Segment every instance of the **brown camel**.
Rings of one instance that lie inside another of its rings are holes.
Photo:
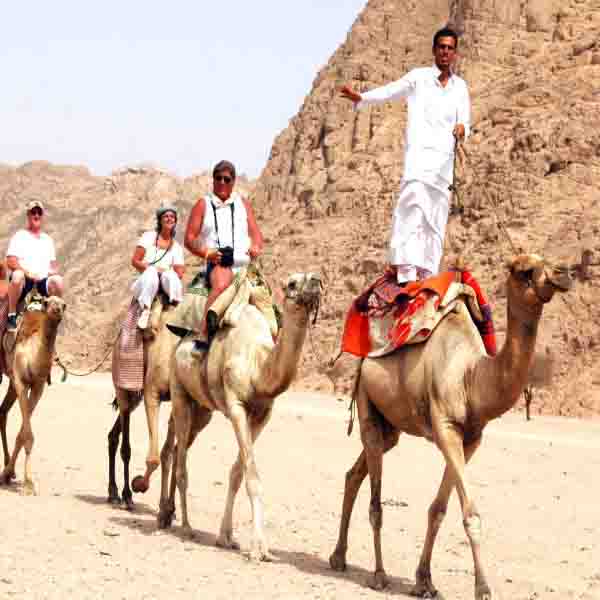
[[[229,548],[240,548],[233,536],[232,516],[235,498],[244,476],[252,508],[254,536],[250,557],[256,560],[266,560],[270,558],[263,527],[262,489],[254,456],[253,443],[269,421],[275,397],[288,388],[296,373],[308,327],[311,312],[316,310],[320,298],[321,282],[317,274],[292,274],[284,289],[283,326],[274,344],[267,320],[255,306],[248,304],[244,306],[236,327],[226,327],[220,330],[212,342],[207,358],[194,358],[191,354],[192,342],[183,340],[176,349],[172,361],[170,386],[172,405],[172,416],[166,441],[161,454],[161,498],[158,525],[162,528],[170,526],[175,510],[174,494],[176,482],[180,492],[182,511],[182,526],[187,533],[191,532],[187,508],[187,450],[200,430],[209,422],[213,411],[221,411],[231,421],[239,446],[239,454],[230,472],[228,493],[217,545]],[[168,491],[168,479],[175,437],[178,442],[174,476]]]
[[[15,340],[13,336],[4,336],[2,349],[10,383],[0,409],[0,426],[4,456],[4,468],[0,480],[8,485],[15,476],[15,466],[20,451],[23,446],[26,451],[24,481],[24,493],[29,494],[36,494],[36,487],[32,478],[31,455],[34,439],[31,423],[32,414],[42,394],[50,374],[54,358],[57,330],[66,309],[65,301],[55,296],[41,299],[42,310],[26,310]],[[16,399],[18,399],[22,417],[22,426],[16,438],[13,453],[9,456],[6,428],[8,414]]]
[[[176,308],[159,295],[153,303],[149,327],[144,332],[144,354],[145,370],[143,394],[115,387],[115,398],[114,405],[120,411],[108,435],[109,471],[108,502],[115,504],[124,503],[128,510],[133,510],[132,489],[136,492],[146,492],[149,488],[151,475],[158,467],[160,463],[158,433],[159,403],[169,396],[169,364],[172,352],[178,339],[167,329],[166,324],[171,318]],[[129,464],[131,455],[130,434],[130,415],[140,403],[143,396],[147,419],[149,438],[149,450],[146,460],[146,470],[144,476],[136,476],[129,484]],[[124,486],[120,498],[116,482],[115,465],[120,434],[122,433],[121,456],[124,467]]]
[[[475,574],[475,599],[490,600],[493,595],[485,575],[480,553],[481,520],[465,476],[465,466],[480,445],[483,429],[489,421],[500,416],[514,406],[523,390],[534,350],[538,325],[544,304],[550,301],[556,291],[563,291],[571,287],[568,278],[559,278],[548,272],[541,258],[535,255],[521,255],[512,262],[507,282],[508,320],[506,343],[494,359],[487,356],[480,336],[464,304],[458,303],[458,309],[443,320],[425,343],[406,347],[386,357],[362,360],[354,395],[359,418],[363,451],[346,476],[339,537],[336,548],[329,560],[335,570],[345,570],[349,521],[357,493],[364,478],[369,474],[371,485],[370,520],[374,534],[375,566],[372,587],[382,590],[387,584],[382,558],[381,543],[382,512],[381,495],[383,454],[396,445],[401,431],[433,441],[444,455],[446,466],[438,493],[429,509],[427,534],[417,570],[414,595],[432,599],[437,593],[431,578],[431,559],[435,540],[443,520],[452,490],[456,487],[462,509],[464,526],[472,551]]]

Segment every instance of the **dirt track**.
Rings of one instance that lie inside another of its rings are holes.
[[[224,503],[228,471],[236,452],[234,436],[227,421],[218,414],[190,451],[190,518],[196,533],[192,540],[181,537],[178,521],[169,532],[157,532],[155,522],[159,479],[156,475],[150,493],[139,497],[135,514],[106,505],[107,474],[106,437],[113,418],[109,375],[101,375],[54,384],[42,399],[33,420],[35,439],[33,468],[41,494],[33,498],[19,494],[23,474],[22,457],[18,464],[16,485],[1,488],[0,598],[86,598],[133,599],[202,597],[216,599],[374,598],[407,597],[425,533],[426,512],[442,474],[442,460],[435,448],[419,439],[404,437],[384,461],[384,559],[391,585],[385,593],[374,592],[366,585],[374,562],[368,515],[368,484],[362,487],[351,526],[347,573],[334,573],[327,564],[337,536],[344,474],[361,449],[358,434],[345,436],[346,406],[325,395],[290,394],[278,401],[273,419],[257,445],[257,459],[264,486],[268,538],[277,562],[255,565],[245,560],[242,553],[217,549],[214,544]],[[488,427],[485,440],[468,473],[484,522],[483,552],[496,599],[600,599],[600,569],[597,555],[600,538],[600,423],[541,417],[527,424],[515,413]],[[457,500],[454,496],[435,551],[432,567],[435,583],[445,600],[473,599],[472,561],[461,522]],[[133,475],[142,472],[147,447],[145,418],[141,409],[132,419]],[[250,511],[243,486],[236,506],[235,525],[243,549],[249,545]],[[21,418],[16,406],[10,418],[10,446]],[[163,439],[169,406],[164,406],[161,418]]]

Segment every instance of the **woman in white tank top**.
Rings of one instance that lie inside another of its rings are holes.
[[[206,343],[198,342],[195,347],[196,353],[206,350],[210,341],[216,330],[216,323],[208,311],[214,301],[232,282],[234,273],[261,254],[263,246],[263,239],[249,202],[234,191],[236,173],[234,165],[228,161],[221,161],[213,168],[213,192],[198,200],[191,211],[185,235],[185,247],[193,254],[207,260],[207,283],[210,289],[205,308],[204,320],[207,337]]]
[[[177,221],[177,211],[174,206],[163,205],[156,212],[157,230],[145,232],[138,241],[132,257],[131,264],[140,274],[132,286],[132,293],[142,309],[137,325],[144,330],[148,325],[152,303],[160,288],[165,292],[171,304],[178,304],[183,298],[183,289],[181,281],[184,273],[184,258],[183,249],[174,238]]]

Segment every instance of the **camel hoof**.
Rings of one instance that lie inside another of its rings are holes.
[[[329,557],[329,563],[332,569],[336,571],[345,571],[347,567],[345,556],[336,551]]]
[[[145,481],[144,476],[138,475],[131,481],[131,485],[133,492],[138,493],[144,493],[148,491],[149,487],[149,483]]]
[[[417,582],[414,588],[411,590],[410,595],[416,597],[428,599],[432,599],[437,597],[437,590],[430,581],[425,582]]]
[[[240,545],[236,539],[230,534],[226,535],[227,534],[220,534],[216,541],[216,546],[225,549],[238,550],[240,549]]]
[[[376,571],[373,576],[368,586],[377,591],[380,591],[384,589],[388,586],[388,580],[385,571]]]
[[[37,490],[35,484],[32,482],[25,482],[22,489],[22,494],[25,496],[36,496],[37,494]]]
[[[121,499],[119,495],[114,495],[110,494],[107,500],[108,503],[114,506],[119,506],[121,503]]]
[[[170,510],[161,510],[157,517],[157,525],[159,529],[167,529],[171,527],[175,514],[175,510]]]
[[[12,481],[16,478],[16,475],[14,471],[5,469],[0,477],[2,483],[6,485],[10,485]]]
[[[193,540],[195,536],[195,535],[194,531],[190,525],[182,525],[181,532],[182,537],[189,538],[187,539]]]
[[[493,596],[492,597],[492,592],[490,588],[487,583],[476,586],[475,591],[475,600],[492,600]]]
[[[248,554],[248,561],[258,563],[261,562],[274,562],[275,558],[274,557],[265,546],[261,543],[256,545]]]

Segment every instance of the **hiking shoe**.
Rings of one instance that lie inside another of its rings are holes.
[[[137,327],[141,329],[145,329],[148,327],[150,316],[150,309],[148,308],[144,308],[137,322]]]
[[[207,335],[209,342],[214,337],[219,328],[219,318],[216,312],[212,310],[208,310],[206,317],[206,321]]]
[[[193,346],[190,352],[192,356],[201,357],[205,355],[208,351],[209,347],[209,342],[202,340],[194,340]]]
[[[7,322],[6,321],[7,327],[7,331],[10,332],[15,332],[17,328],[17,319],[16,314],[10,314],[12,315],[8,315]]]

